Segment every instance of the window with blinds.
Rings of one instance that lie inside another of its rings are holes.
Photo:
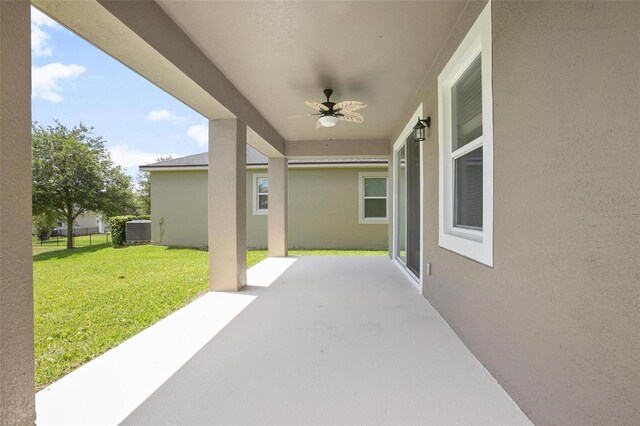
[[[483,166],[482,149],[481,147],[455,159],[455,178],[454,189],[455,187],[454,210],[455,215],[454,222],[455,226],[473,229],[482,229],[483,221],[483,190],[482,186],[483,180]]]
[[[452,88],[452,116],[453,132],[454,138],[452,147],[454,151],[464,146],[482,135],[482,93],[481,70],[481,59],[479,55]]]
[[[439,196],[439,242],[440,246],[488,265],[493,266],[493,119],[491,45],[491,2],[489,2],[456,50],[438,77],[438,124],[440,179]]]
[[[478,56],[470,65],[451,89],[451,116],[453,141],[451,145],[454,175],[454,226],[475,229],[482,229],[482,219],[483,197],[482,190],[483,182],[482,163],[483,159],[482,146],[471,151],[464,149],[472,142],[482,136],[482,91],[481,68],[481,56]]]

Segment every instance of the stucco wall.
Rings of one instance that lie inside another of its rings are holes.
[[[473,352],[534,422],[541,424],[638,424],[640,420],[640,306],[640,257],[640,151],[639,147],[640,87],[640,3],[604,2],[494,2],[492,6],[493,32],[494,169],[494,265],[493,269],[438,247],[438,170],[437,77],[483,7],[482,2],[469,4],[447,42],[392,140],[396,139],[411,114],[422,101],[425,113],[434,120],[424,151],[425,177],[424,258],[432,264],[432,275],[424,278],[423,292]]]
[[[387,247],[387,224],[359,224],[359,172],[385,170],[380,168],[340,168],[336,169],[289,169],[289,248],[374,248],[383,249]],[[207,171],[164,171],[151,173],[152,240],[157,244],[167,245],[203,247],[207,245]],[[247,247],[267,248],[267,215],[253,215],[253,175],[257,173],[264,174],[267,168],[247,170]],[[158,221],[162,216],[163,222],[164,235],[160,234],[161,226]]]
[[[28,1],[0,1],[0,263],[0,425],[29,425],[35,422],[33,275],[31,237],[31,129],[30,68],[31,64],[29,23],[30,17],[30,6]]]
[[[376,172],[384,170],[379,168],[369,169],[362,169],[316,169],[306,170],[294,169],[290,171],[289,190],[289,246],[293,248],[375,248],[382,249],[387,247],[387,224],[359,224],[359,204],[358,173],[372,171]]]
[[[205,171],[188,171],[170,172],[150,172],[151,201],[152,241],[157,244],[176,246],[206,247],[208,243],[207,224],[207,175]],[[159,223],[162,217],[163,225]]]

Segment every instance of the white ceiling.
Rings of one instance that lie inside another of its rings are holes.
[[[406,111],[424,76],[465,5],[466,1],[234,1],[181,2],[168,0],[157,0],[164,10],[275,128],[287,140],[314,139],[389,138],[402,114]],[[331,101],[352,100],[362,101],[370,105],[361,111],[366,123],[358,124],[339,122],[335,128],[315,130],[314,117],[290,119],[285,117],[314,111],[304,105],[305,99],[324,101],[323,88],[335,89]]]

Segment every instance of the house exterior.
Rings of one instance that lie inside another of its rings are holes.
[[[74,2],[35,0],[31,3],[210,119],[207,201],[210,283],[212,291],[238,291],[246,285],[246,143],[268,156],[269,193],[268,246],[271,257],[288,255],[289,160],[317,158],[378,158],[388,160],[391,185],[389,236],[391,261],[413,278],[417,297],[425,297],[535,424],[640,424],[639,319],[640,136],[640,2],[516,2],[502,1],[424,2],[305,2],[264,7],[248,2],[96,1]],[[4,423],[34,423],[33,373],[33,318],[30,204],[30,54],[29,1],[0,2],[0,289],[0,412]],[[342,99],[358,99],[369,103],[365,124],[316,130],[311,122],[287,120],[330,81],[343,87]],[[414,132],[422,118],[427,131],[421,143]]]
[[[387,161],[379,159],[334,159],[330,160],[293,160],[289,162],[289,237],[288,248],[377,249],[388,249],[387,186]],[[208,243],[207,222],[207,179],[208,153],[203,153],[142,166],[139,169],[150,173],[151,195],[152,241],[157,244],[172,246],[206,247]],[[268,188],[267,157],[247,145],[246,202],[247,248],[267,248]]]
[[[87,212],[77,217],[74,222],[74,235],[87,235],[91,234],[104,233],[107,225],[102,216],[91,212]],[[60,221],[54,231],[60,235],[67,235],[67,225],[65,221]]]

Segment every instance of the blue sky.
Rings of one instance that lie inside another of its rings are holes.
[[[103,137],[115,163],[125,167],[129,175],[135,176],[139,165],[151,162],[160,155],[182,156],[206,151],[207,125],[205,118],[117,61],[36,10],[32,7],[32,102],[33,120],[45,125],[53,124],[54,118],[69,127],[81,122],[93,128],[95,134]]]

